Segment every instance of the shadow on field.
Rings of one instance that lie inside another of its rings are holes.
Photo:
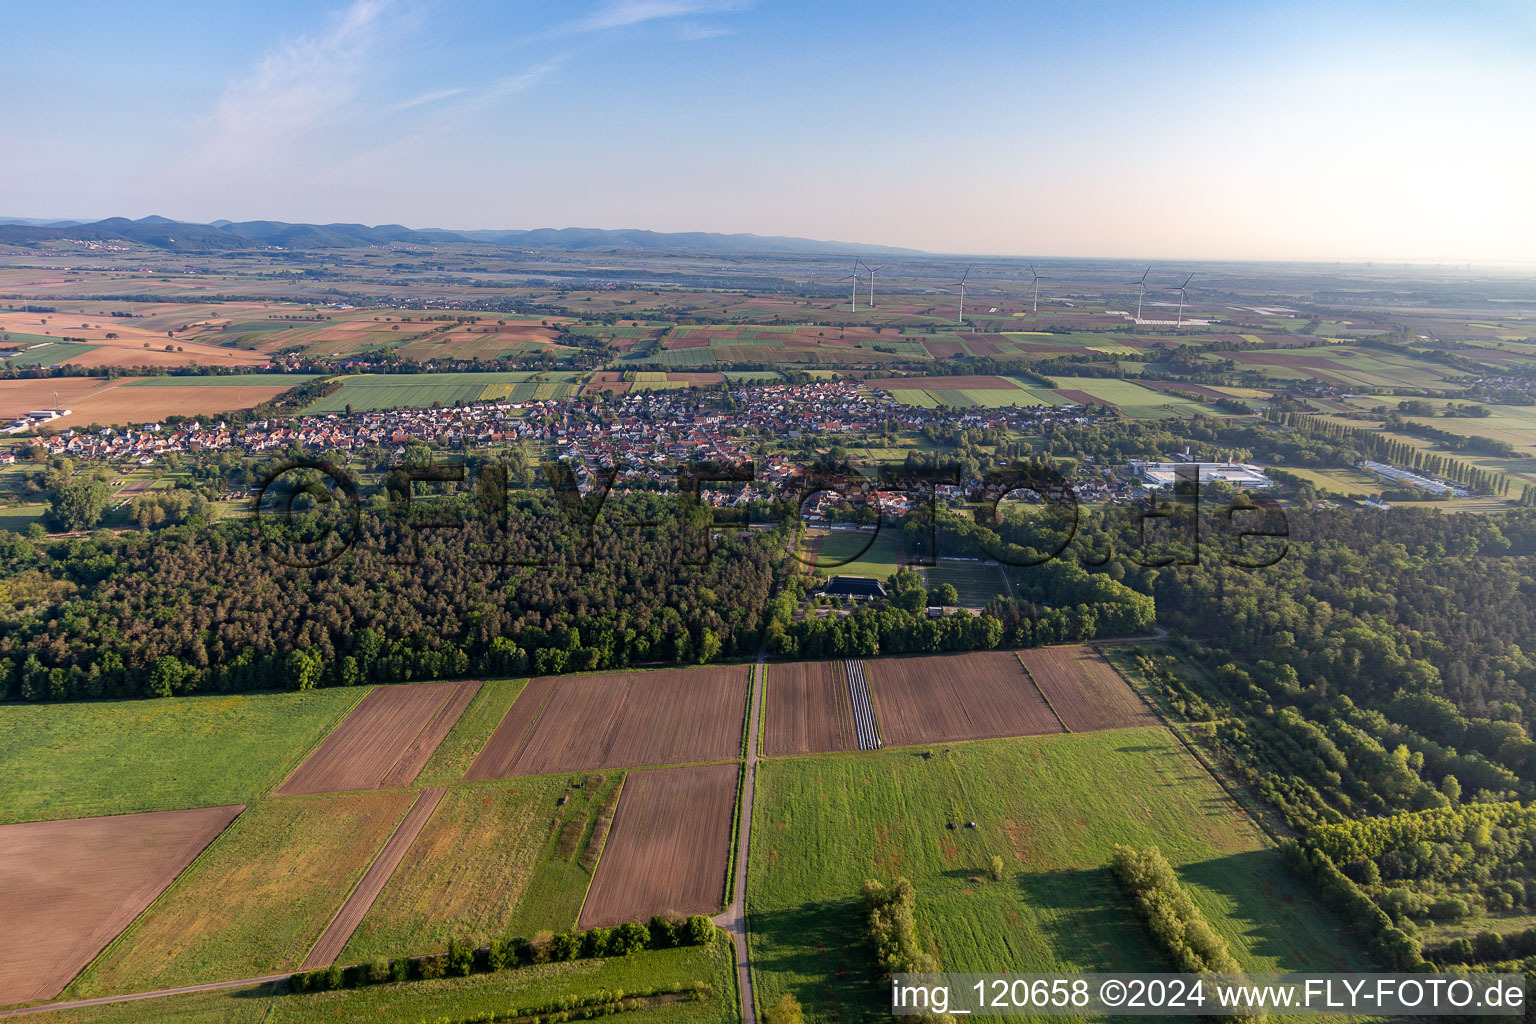
[[[1145,936],[1145,928],[1114,879],[1108,867],[1095,869],[1081,869],[1022,875],[1018,881],[1023,900],[1040,911],[1039,924],[1057,958],[1083,971],[1164,970],[1164,960]]]
[[[749,913],[748,928],[752,938],[753,969],[769,990],[758,994],[760,1006],[771,1003],[782,990],[792,992],[803,1005],[807,1016],[835,1022],[887,1020],[890,1016],[885,988],[875,969],[873,948],[865,931],[863,902],[856,897],[837,901],[808,902],[792,908]]]
[[[1277,850],[1265,849],[1179,866],[1176,870],[1182,879],[1230,901],[1233,909],[1228,916],[1244,933],[1249,948],[1255,956],[1276,958],[1282,970],[1348,971],[1369,969],[1363,952],[1345,930],[1337,916],[1321,904],[1284,865]]]

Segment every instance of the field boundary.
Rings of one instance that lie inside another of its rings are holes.
[[[581,903],[577,909],[576,922],[580,921],[583,912],[609,839],[612,837],[617,819],[618,808],[623,796],[623,790],[629,779],[630,770],[621,770],[620,779],[613,795],[614,813],[593,861],[587,884],[584,890]],[[588,847],[590,850],[592,837],[588,836]],[[594,819],[594,832],[596,827],[596,819]]]
[[[1025,675],[1040,695],[1048,708],[1056,718],[1064,733],[1070,734],[1074,731],[1069,727],[1052,703],[1050,699],[1033,675],[1024,661],[1021,653],[1016,649],[1014,653]]]
[[[93,966],[114,950],[124,939],[137,923],[164,901],[175,886],[176,881],[194,869],[202,859],[209,856],[211,851],[220,841],[225,839],[240,820],[255,804],[247,804],[229,821],[219,833],[202,848],[140,912],[136,915],[73,976],[60,991],[61,995],[80,979]],[[117,997],[107,997],[109,1001]]]
[[[749,745],[752,739],[751,734],[751,712],[755,688],[757,684],[757,666],[753,665],[749,667],[746,692],[746,700],[743,713],[742,738],[739,757],[744,760],[748,755]]]
[[[1283,843],[1288,837],[1276,830],[1262,813],[1263,807],[1262,802],[1246,793],[1215,767],[1190,739],[1170,720],[1156,701],[1152,699],[1106,656],[1103,660],[1124,679],[1129,687],[1152,711],[1162,725],[1194,759],[1228,797],[1239,811],[1276,845]]]
[[[378,686],[371,683],[354,688],[358,693],[357,698],[340,711],[337,715],[317,737],[313,743],[298,756],[289,772],[275,782],[259,795],[260,799],[271,798],[288,780],[315,752],[371,692]]]
[[[332,965],[374,904],[440,803],[446,791],[445,787],[431,787],[421,791],[381,847],[361,877],[317,938],[300,966],[300,970],[309,970]],[[363,903],[355,920],[348,925],[345,918],[359,900]],[[335,940],[331,938],[333,932],[339,937]]]

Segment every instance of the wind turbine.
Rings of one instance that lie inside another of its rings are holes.
[[[959,309],[957,319],[957,323],[963,323],[963,311],[965,295],[965,283],[970,271],[972,267],[968,265],[966,272],[956,284],[960,291]]]
[[[1136,320],[1140,321],[1142,317],[1142,301],[1146,292],[1145,280],[1151,269],[1150,265],[1136,284],[1140,290],[1138,297]]]
[[[839,280],[851,281],[851,311],[856,313],[857,309],[856,296],[857,298],[858,269],[860,261],[856,258],[853,265],[853,272],[847,277]]]
[[[883,265],[880,267],[870,267],[866,265],[865,269],[869,277],[869,296],[867,306],[872,309],[875,305],[874,294],[874,289],[875,275],[877,271],[885,269],[887,265]]]
[[[1030,262],[1029,267],[1032,275],[1033,283],[1032,313],[1037,313],[1038,309],[1038,282],[1040,278],[1033,264]]]
[[[1182,313],[1185,303],[1185,294],[1187,286],[1192,278],[1193,274],[1191,271],[1184,283],[1178,289],[1180,298],[1178,310],[1177,327],[1182,327]]]

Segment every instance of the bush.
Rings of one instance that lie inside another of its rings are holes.
[[[420,958],[416,962],[418,976],[422,979],[438,979],[444,977],[446,972],[446,957],[439,955],[433,955]]]
[[[588,930],[583,937],[582,948],[582,956],[590,958],[601,957],[607,955],[609,948],[610,930],[602,927],[595,927]]]
[[[411,961],[407,958],[401,958],[395,960],[390,963],[390,980],[393,982],[404,982],[410,979]]]
[[[650,920],[648,928],[650,948],[657,949],[669,948],[677,944],[677,929],[673,922],[663,915],[656,915]]]
[[[992,879],[996,882],[1002,882],[1004,875],[1004,863],[1001,855],[995,855],[991,858],[990,867],[990,872]]]
[[[1241,968],[1195,904],[1158,848],[1153,845],[1139,851],[1116,844],[1112,860],[1112,868],[1117,878],[1137,905],[1153,936],[1178,970],[1193,973],[1237,973]]]
[[[345,975],[342,966],[333,964],[325,970],[325,988],[331,990],[337,990],[345,987]]]
[[[694,945],[703,945],[713,941],[717,927],[707,916],[700,914],[691,916],[687,921],[688,941]]]
[[[392,980],[392,966],[388,961],[376,960],[368,965],[366,975],[368,984],[381,984]]]
[[[770,1007],[766,1008],[763,1015],[766,1024],[803,1024],[803,1011],[800,1003],[792,993],[786,992]]]
[[[446,956],[446,972],[450,975],[464,977],[469,975],[473,971],[474,957],[474,946],[456,939],[451,939]]]

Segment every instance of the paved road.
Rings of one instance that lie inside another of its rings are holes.
[[[732,904],[725,911],[713,918],[714,922],[731,936],[734,945],[743,1024],[758,1024],[748,953],[746,918],[744,907],[755,779],[758,760],[757,750],[765,677],[766,640],[757,657],[752,703],[749,720],[745,775],[742,792]]]
[[[285,980],[290,977],[289,973],[275,975],[138,993],[61,1002],[54,1002],[26,1008],[0,1011],[0,1018],[17,1016],[157,998],[185,994],[249,987]]]

